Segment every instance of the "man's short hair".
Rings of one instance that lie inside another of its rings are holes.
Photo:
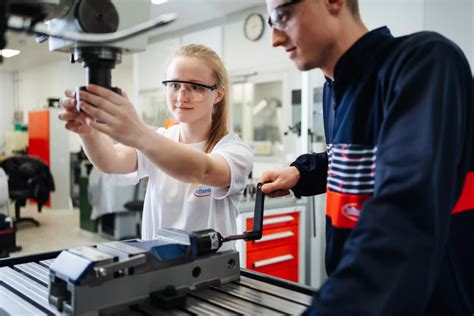
[[[346,0],[347,6],[354,17],[359,17],[359,11],[358,0]]]

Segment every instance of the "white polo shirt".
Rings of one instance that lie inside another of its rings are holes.
[[[141,152],[137,150],[138,162],[138,168],[137,173],[138,179],[149,176],[144,205],[142,223],[142,240],[148,240],[153,239],[158,228],[174,228],[191,231],[213,228],[224,236],[236,234],[236,218],[238,214],[238,206],[247,178],[253,167],[253,150],[234,133],[225,135],[215,146],[211,152],[222,155],[230,167],[231,179],[230,187],[213,187],[205,185],[186,183],[179,181],[163,172]],[[178,142],[179,138],[179,125],[175,125],[167,129],[161,128],[156,131]],[[188,145],[203,150],[204,142]],[[233,248],[233,244],[225,245],[220,250]]]

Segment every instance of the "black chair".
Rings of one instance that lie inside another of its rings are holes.
[[[25,206],[28,199],[31,195],[30,189],[27,188],[23,190],[10,190],[9,188],[9,193],[10,199],[15,201],[15,216],[14,221],[15,228],[19,222],[28,222],[32,223],[37,226],[41,225],[38,221],[31,217],[21,217],[20,212],[21,207]],[[38,212],[41,212],[42,205],[38,204]],[[32,187],[35,180],[31,179]]]
[[[14,223],[15,227],[22,222],[30,222],[39,227],[39,222],[30,217],[21,217],[20,212],[21,207],[25,206],[28,199],[36,201],[39,213],[43,206],[49,199],[49,193],[55,189],[53,179],[48,166],[40,160],[29,156],[16,156],[5,159],[1,165],[8,177],[9,195],[10,199],[15,202],[15,214]]]

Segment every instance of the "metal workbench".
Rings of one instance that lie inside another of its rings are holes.
[[[220,287],[203,288],[189,293],[186,305],[182,308],[166,310],[152,305],[147,301],[138,302],[132,305],[120,306],[101,311],[99,315],[146,315],[223,314],[265,315],[288,314],[300,314],[310,305],[312,289],[298,284],[274,278],[242,269],[240,280],[226,284]],[[0,260],[0,315],[58,315],[58,311],[48,303],[49,267],[59,253],[55,252],[40,255]]]

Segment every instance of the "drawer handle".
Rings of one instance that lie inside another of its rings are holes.
[[[291,260],[294,258],[293,255],[289,254],[281,256],[280,256],[267,259],[259,261],[254,262],[253,265],[254,268],[257,268],[265,266]]]
[[[294,236],[294,233],[291,231],[287,231],[285,232],[277,233],[273,234],[265,235],[259,240],[256,240],[253,242],[258,243],[274,240],[286,238]]]
[[[268,225],[282,223],[290,222],[294,220],[294,217],[292,216],[280,216],[282,217],[277,217],[268,219],[264,219],[263,221],[263,225]]]

